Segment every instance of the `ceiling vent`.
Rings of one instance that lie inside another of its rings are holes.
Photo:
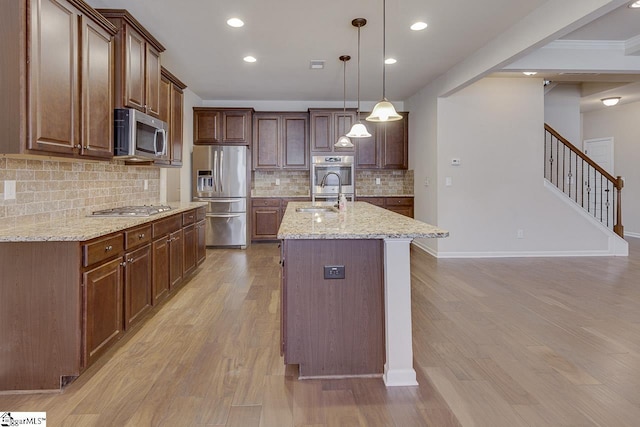
[[[311,60],[310,63],[310,69],[324,69],[326,60]]]

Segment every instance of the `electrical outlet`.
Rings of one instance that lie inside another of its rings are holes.
[[[343,265],[331,265],[329,266],[324,266],[324,279],[344,279],[345,277],[345,266]]]
[[[431,183],[431,182],[430,178],[425,178],[424,182],[424,186],[427,187],[429,187]]]
[[[450,177],[445,177],[445,185],[448,186],[452,186],[452,178]]]
[[[4,199],[7,200],[11,200],[16,199],[16,181],[14,180],[8,180],[4,181]]]
[[[280,185],[280,180],[281,179],[277,178],[275,180],[275,185],[278,186]]]
[[[524,230],[520,229],[518,229],[517,232],[517,238],[519,239],[523,239],[524,237]]]
[[[376,185],[380,185],[381,184],[381,180],[380,178],[376,178],[375,181],[376,181]]]
[[[144,190],[148,190],[148,181],[146,178],[144,181],[143,188],[144,186]]]

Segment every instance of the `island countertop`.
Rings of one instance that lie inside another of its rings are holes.
[[[283,218],[277,235],[278,239],[380,239],[403,238],[439,238],[448,236],[449,232],[439,228],[364,202],[348,202],[346,211],[319,213],[296,212],[296,208],[311,206],[311,202],[290,202]],[[317,206],[330,205],[330,203],[316,203]]]
[[[58,219],[36,224],[21,226],[6,230],[0,230],[0,242],[24,242],[47,241],[84,241],[147,223],[196,208],[206,206],[205,202],[190,202],[185,203],[165,203],[174,209],[147,217],[93,217],[89,216]]]

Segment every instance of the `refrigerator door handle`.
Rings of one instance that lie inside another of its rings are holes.
[[[206,216],[206,217],[217,218],[234,218],[239,217],[243,214],[211,214],[207,213]]]
[[[240,202],[244,199],[220,199],[202,198],[195,198],[199,201],[205,201],[211,203],[235,203]]]
[[[221,149],[220,156],[220,191],[222,194],[223,190],[223,180],[224,174],[223,167],[224,163],[223,159],[224,155],[224,151],[222,150]]]
[[[214,192],[217,192],[217,185],[218,187],[217,178],[218,158],[218,153],[217,148],[214,148],[213,169],[213,186]]]

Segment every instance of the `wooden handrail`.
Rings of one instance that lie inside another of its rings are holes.
[[[559,140],[565,145],[573,152],[601,174],[614,185],[616,189],[621,190],[623,186],[619,186],[622,180],[621,177],[614,177],[591,159],[575,146],[563,137],[556,131],[547,124],[544,125],[546,130]]]

